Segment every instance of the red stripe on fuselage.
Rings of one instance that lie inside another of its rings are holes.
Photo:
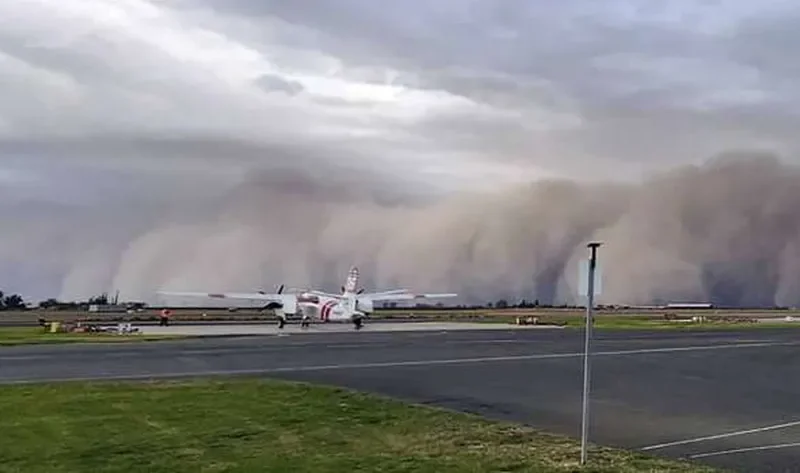
[[[333,300],[329,300],[322,305],[320,309],[320,319],[327,322],[330,316],[330,312],[334,306],[339,301]]]

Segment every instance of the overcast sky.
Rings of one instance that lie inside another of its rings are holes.
[[[367,0],[17,0],[0,4],[0,91],[1,183],[30,185],[48,171],[12,158],[46,155],[72,160],[46,144],[59,140],[86,140],[85,154],[108,168],[179,170],[202,165],[194,172],[233,175],[239,168],[272,159],[268,154],[206,156],[189,145],[183,159],[163,160],[147,146],[137,149],[137,143],[163,139],[219,138],[262,146],[303,147],[301,152],[324,161],[332,149],[343,159],[430,174],[446,169],[453,179],[484,178],[489,171],[507,179],[520,177],[520,169],[531,175],[563,175],[585,177],[634,177],[658,167],[702,160],[724,149],[750,147],[795,151],[800,137],[796,133],[800,96],[799,68],[792,60],[800,9],[789,2],[697,1],[570,0],[561,2],[473,0],[378,2]],[[115,140],[128,150],[123,158],[115,159]]]
[[[638,179],[644,174],[706,159],[725,150],[750,149],[773,151],[789,162],[799,159],[800,67],[794,58],[800,32],[800,5],[782,1],[594,0],[533,1],[529,0],[17,0],[0,2],[0,212],[23,219],[46,201],[85,216],[125,211],[154,216],[166,205],[220,196],[248,179],[252,170],[319,169],[320,180],[338,170],[348,176],[363,170],[368,179],[388,179],[397,188],[414,191],[432,185],[447,189],[480,185],[497,188],[540,177],[561,176],[584,179]]]

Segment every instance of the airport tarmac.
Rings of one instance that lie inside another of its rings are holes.
[[[5,347],[0,349],[0,383],[54,380],[137,379],[215,375],[252,375],[320,382],[386,394],[402,399],[472,412],[499,419],[512,420],[577,437],[580,431],[580,418],[583,340],[581,331],[500,329],[479,324],[483,330],[410,331],[356,331],[275,335],[216,337],[119,345],[50,345]],[[603,444],[643,450],[656,455],[686,457],[740,471],[780,472],[795,471],[800,463],[800,379],[797,366],[800,359],[800,330],[780,329],[690,331],[597,331],[594,346],[591,441]]]
[[[171,326],[143,325],[135,325],[143,334],[154,335],[189,335],[193,336],[206,335],[267,335],[313,333],[332,333],[351,332],[356,331],[352,323],[339,323],[313,324],[308,327],[304,328],[297,322],[292,322],[281,329],[274,323],[256,325],[252,324],[177,325]],[[441,322],[377,322],[367,321],[360,330],[364,332],[414,332],[427,331],[486,330],[559,329],[563,327],[543,325],[516,325],[497,323]]]

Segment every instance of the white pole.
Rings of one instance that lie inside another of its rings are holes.
[[[597,249],[601,244],[597,242],[592,242],[587,245],[591,252],[589,263],[587,294],[586,319],[585,338],[584,361],[583,395],[582,410],[581,460],[580,460],[581,465],[585,465],[587,458],[587,449],[589,418],[590,371],[591,367],[590,362],[590,345],[592,330],[592,325],[594,298],[594,289],[596,262],[596,255]]]

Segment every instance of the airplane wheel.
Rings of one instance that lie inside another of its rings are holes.
[[[283,318],[279,318],[278,327],[279,329],[283,329],[285,325],[285,320]]]

